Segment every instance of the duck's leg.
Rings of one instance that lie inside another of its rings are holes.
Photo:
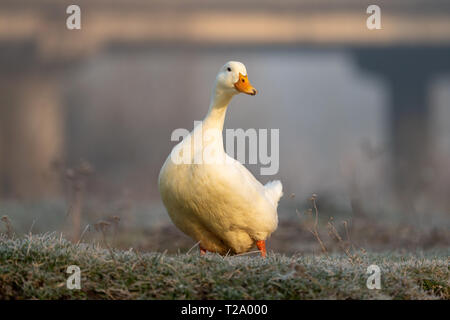
[[[207,250],[200,246],[199,245],[200,251],[200,255],[203,256],[207,253]]]
[[[260,252],[262,257],[266,257],[266,249],[265,240],[258,240],[257,242],[256,240],[256,245]]]

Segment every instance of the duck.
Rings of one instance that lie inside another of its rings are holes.
[[[179,229],[198,243],[201,255],[211,252],[222,255],[246,253],[256,246],[262,257],[267,257],[266,240],[278,227],[278,203],[283,194],[280,180],[271,181],[264,185],[260,183],[246,167],[225,152],[222,133],[227,109],[233,97],[241,93],[253,96],[257,94],[257,90],[249,82],[245,64],[235,61],[230,61],[220,68],[215,80],[207,115],[202,122],[198,121],[191,132],[187,135],[174,147],[161,168],[158,179],[158,187],[162,201],[172,222]]]

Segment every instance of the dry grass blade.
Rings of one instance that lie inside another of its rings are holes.
[[[315,216],[314,217],[314,222],[312,227],[307,227],[307,229],[310,233],[314,235],[320,246],[323,253],[327,255],[328,251],[325,245],[320,237],[320,235],[318,231],[319,213],[318,207],[316,202],[317,196],[318,195],[314,193],[309,200],[311,201],[312,207],[313,207]],[[308,214],[312,213],[312,208],[307,211]],[[297,214],[299,214],[298,210],[296,210]]]
[[[94,225],[95,230],[100,232],[102,236],[103,241],[105,245],[110,253],[112,259],[115,264],[117,264],[113,251],[106,238],[106,232],[108,228],[111,224],[109,222],[101,220]]]
[[[327,226],[330,236],[331,237],[335,239],[339,246],[349,259],[349,261],[353,264],[360,261],[359,257],[356,253],[352,253],[350,249],[349,248],[349,244],[346,244],[342,237],[340,235],[338,231],[332,221],[332,217],[329,222],[328,221]],[[349,234],[348,237],[349,239]]]
[[[200,244],[200,241],[199,241],[191,247],[187,252],[186,254],[188,254],[196,247]]]
[[[89,230],[90,226],[88,223],[85,228],[82,233],[81,232],[80,238],[77,242],[77,245],[81,242],[85,233]]]

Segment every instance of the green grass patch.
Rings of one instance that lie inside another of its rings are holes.
[[[288,256],[270,253],[266,259],[253,255],[224,257],[210,253],[201,258],[195,250],[188,254],[140,253],[133,251],[107,250],[96,244],[74,244],[53,233],[15,238],[0,237],[0,299],[450,299],[449,250],[409,253],[358,253],[358,259],[350,261],[345,254],[321,255],[298,255]],[[381,290],[369,290],[366,286],[367,277],[366,270],[370,264],[377,264],[381,270]],[[81,290],[70,290],[65,287],[68,276],[66,272],[68,265],[78,265],[81,270]]]

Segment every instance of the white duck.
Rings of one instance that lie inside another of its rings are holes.
[[[202,122],[174,148],[161,169],[158,184],[163,202],[174,224],[185,233],[199,242],[201,255],[207,251],[216,252],[221,254],[246,252],[256,244],[263,257],[266,255],[265,239],[276,230],[278,224],[277,209],[278,202],[282,195],[282,185],[280,181],[273,181],[263,185],[240,163],[226,154],[223,145],[222,133],[226,110],[233,96],[241,92],[252,95],[257,92],[249,83],[245,66],[241,62],[230,61],[221,68],[216,78],[208,113]],[[215,161],[206,160],[206,154]]]

